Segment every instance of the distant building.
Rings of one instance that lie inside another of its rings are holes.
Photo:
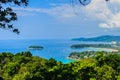
[[[112,45],[117,45],[118,42],[116,41],[112,41]]]
[[[110,42],[113,44],[111,45],[115,45],[119,46],[120,44],[120,42],[114,41]]]

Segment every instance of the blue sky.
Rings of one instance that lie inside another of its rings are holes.
[[[111,0],[110,2],[106,3],[105,0],[92,0],[90,4],[86,6],[82,6],[78,1],[74,0],[74,1],[71,5],[71,1],[73,0],[29,0],[29,5],[26,7],[20,7],[12,6],[15,11],[17,12],[18,16],[18,21],[13,24],[18,27],[21,32],[20,35],[16,35],[16,34],[6,30],[0,29],[0,35],[1,39],[69,39],[79,37],[90,37],[104,35],[120,35],[120,0]]]

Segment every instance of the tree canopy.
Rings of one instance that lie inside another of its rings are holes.
[[[0,0],[0,28],[1,28],[5,29],[10,30],[18,34],[19,34],[19,30],[16,28],[15,27],[13,24],[13,22],[17,20],[17,15],[15,11],[13,10],[11,6],[13,5],[16,6],[27,6],[28,4],[28,0]]]
[[[87,58],[76,61],[71,63],[65,64],[58,62],[52,58],[48,60],[42,58],[37,56],[32,56],[32,55],[29,51],[27,52],[23,52],[15,54],[9,53],[0,53],[0,80],[120,80],[120,54],[110,54],[104,55],[103,56],[104,52],[98,52],[98,56],[97,54],[95,58]]]

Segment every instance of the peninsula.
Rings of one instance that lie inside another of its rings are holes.
[[[102,35],[104,36],[100,36],[89,38],[75,38],[71,40],[83,41],[87,41],[100,42],[110,42],[115,41],[120,42],[120,36],[107,35]]]

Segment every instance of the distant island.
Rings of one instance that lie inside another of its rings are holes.
[[[45,47],[42,46],[29,46],[29,50],[41,50]]]
[[[109,35],[106,35],[102,36],[95,37],[89,38],[75,38],[71,40],[84,41],[89,41],[102,42],[110,42],[115,41],[120,42],[120,36],[115,36]]]

